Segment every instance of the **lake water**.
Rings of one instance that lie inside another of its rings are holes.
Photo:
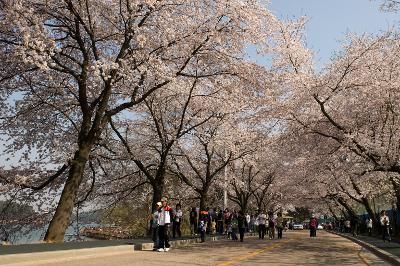
[[[45,235],[48,225],[38,229],[32,229],[25,227],[9,236],[11,244],[23,244],[34,243],[42,241]],[[63,241],[74,241],[78,240],[78,234],[76,224],[76,222],[67,228],[65,236]],[[85,227],[98,227],[102,225],[93,223],[91,224],[85,224],[79,225],[79,230]],[[80,236],[80,240],[89,240],[91,239],[86,237]]]

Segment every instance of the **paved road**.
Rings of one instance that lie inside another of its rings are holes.
[[[390,265],[361,247],[346,239],[324,232],[318,232],[318,238],[309,239],[307,230],[284,233],[284,240],[260,240],[254,237],[245,239],[244,243],[225,240],[195,244],[191,246],[178,248],[165,253],[161,253],[149,251],[132,251],[125,247],[102,248],[95,253],[91,250],[81,250],[75,253],[71,251],[48,252],[43,254],[25,255],[0,256],[0,265],[19,265],[23,266],[42,265],[48,266],[53,265],[61,266],[82,265],[88,266],[95,265],[156,265],[160,266],[173,265],[216,265],[220,266],[235,265]]]

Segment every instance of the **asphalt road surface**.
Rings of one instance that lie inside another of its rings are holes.
[[[86,266],[105,265],[109,266],[120,265],[155,265],[159,266],[174,265],[216,265],[220,266],[235,265],[360,265],[390,265],[355,243],[341,237],[322,231],[318,231],[317,238],[309,238],[308,231],[292,231],[286,232],[281,240],[271,240],[267,239],[261,240],[256,237],[248,237],[243,243],[225,239],[215,242],[199,243],[184,247],[172,249],[168,252],[138,251],[133,251],[126,248],[120,248],[116,247],[104,248],[100,251],[87,250],[78,252],[70,251],[48,252],[40,254],[32,254],[11,256],[0,256],[0,265],[26,266],[43,265],[69,266],[73,265]]]

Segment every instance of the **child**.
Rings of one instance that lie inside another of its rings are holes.
[[[230,239],[231,239],[232,235],[232,224],[228,224],[227,229],[227,238]]]
[[[211,234],[214,235],[216,234],[216,221],[214,220],[212,220],[211,225]]]

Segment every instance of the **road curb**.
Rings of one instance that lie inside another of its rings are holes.
[[[173,240],[169,242],[172,248],[173,247],[180,247],[185,246],[196,243],[200,243],[201,241],[202,240],[198,237],[195,238],[187,239]],[[135,244],[134,247],[135,250],[139,250],[146,251],[153,250],[153,242],[149,243]],[[217,241],[226,238],[226,236],[224,235],[222,236],[216,236],[206,237],[206,242],[209,241]]]
[[[390,263],[394,265],[400,265],[400,258],[386,251],[371,244],[351,236],[340,233],[333,231],[326,231],[328,232],[348,239],[354,242],[367,249],[379,257]]]

